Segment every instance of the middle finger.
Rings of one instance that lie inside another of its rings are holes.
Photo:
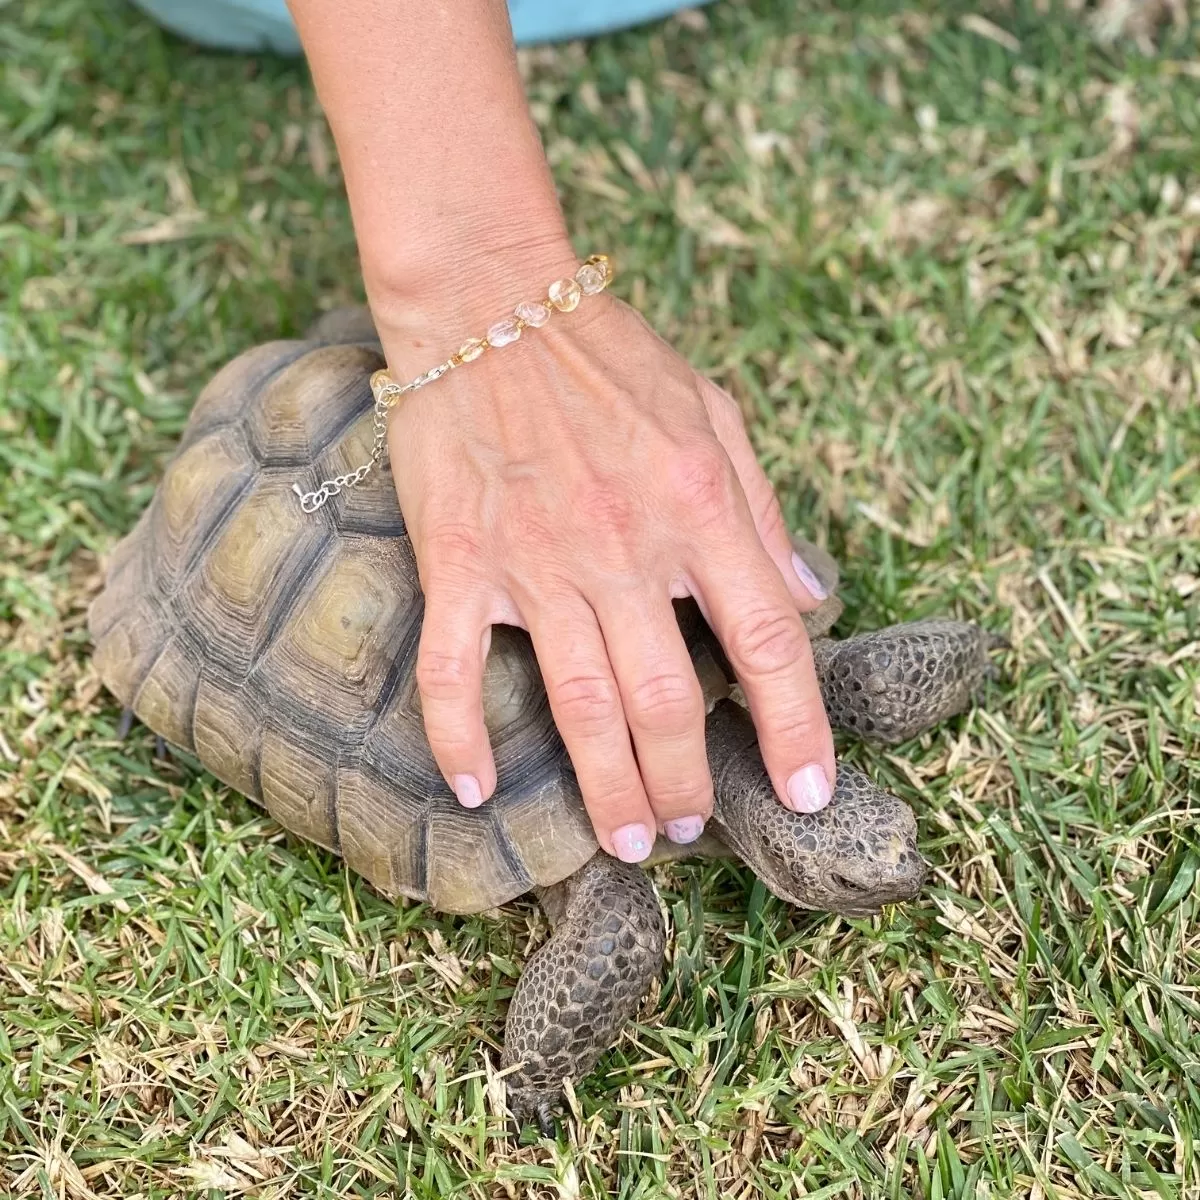
[[[619,593],[618,597],[592,598],[622,700],[622,705],[637,755],[642,780],[657,822],[670,839],[683,844],[697,839],[712,808],[713,792],[705,745],[705,709],[702,691],[665,588],[660,596],[648,591]]]

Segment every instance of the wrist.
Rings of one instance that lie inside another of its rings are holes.
[[[454,352],[465,339],[481,336],[490,325],[511,314],[518,303],[542,299],[552,280],[573,276],[581,260],[573,249],[558,216],[543,224],[521,221],[530,232],[515,235],[513,221],[495,220],[494,229],[483,223],[455,230],[435,240],[439,252],[434,256],[419,255],[371,268],[364,259],[364,274],[370,305],[391,368],[402,373],[415,373]]]

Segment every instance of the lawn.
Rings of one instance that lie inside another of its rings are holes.
[[[621,292],[673,343],[738,395],[791,522],[840,555],[847,580],[843,632],[938,612],[977,620],[1013,642],[983,707],[892,753],[846,746],[846,754],[914,805],[934,872],[921,899],[868,921],[793,912],[734,867],[687,863],[656,874],[671,933],[660,995],[576,1095],[570,1139],[507,1143],[493,1083],[507,997],[545,923],[530,903],[467,920],[392,905],[184,759],[160,760],[145,728],[117,740],[118,708],[91,671],[84,615],[108,552],[146,503],[199,387],[221,362],[258,341],[298,333],[320,310],[359,296],[353,240],[335,154],[301,64],[202,52],[163,34],[120,0],[0,0],[0,1192],[16,1196],[811,1197],[1200,1197],[1200,39],[1178,3],[1151,39],[1106,44],[1086,17],[1049,4],[728,0],[648,29],[524,55],[529,92],[580,248],[613,248]]]

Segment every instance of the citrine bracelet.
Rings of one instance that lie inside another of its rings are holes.
[[[606,255],[592,255],[579,267],[573,278],[561,278],[550,285],[545,299],[517,304],[512,315],[493,324],[484,337],[468,339],[454,355],[403,385],[397,383],[387,370],[376,371],[369,380],[375,402],[373,413],[373,442],[370,460],[351,471],[320,483],[314,491],[304,492],[299,483],[292,484],[304,513],[314,513],[332,497],[357,485],[382,463],[386,448],[388,413],[402,397],[433,382],[454,369],[477,359],[489,349],[498,349],[518,341],[526,328],[538,329],[545,325],[555,311],[568,314],[578,307],[583,296],[595,295],[605,290],[615,274]]]

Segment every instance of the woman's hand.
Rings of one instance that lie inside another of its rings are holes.
[[[438,763],[463,803],[480,804],[495,787],[495,771],[481,709],[481,678],[491,624],[512,623],[528,628],[601,845],[626,860],[645,858],[657,826],[680,842],[697,837],[712,804],[700,690],[672,611],[671,597],[694,595],[726,649],[750,702],[768,769],[781,798],[797,810],[816,810],[828,801],[834,776],[832,745],[798,608],[813,607],[821,585],[793,559],[778,507],[729,398],[699,377],[613,296],[601,295],[404,399],[392,415],[390,447],[402,508],[414,541],[427,602],[417,673],[428,733]],[[341,157],[369,298],[390,367],[400,381],[416,376],[576,266],[546,160],[523,94],[504,0],[289,0]]]
[[[664,344],[632,309],[603,293],[536,330],[403,399],[391,417],[389,448],[400,501],[417,556],[427,604],[416,672],[429,740],[440,767],[463,805],[478,806],[492,793],[497,779],[482,710],[482,676],[492,624],[504,623],[527,628],[600,845],[628,862],[647,856],[657,827],[678,843],[695,840],[712,808],[701,690],[673,612],[672,598],[694,596],[733,663],[755,718],[767,767],[782,801],[798,811],[814,811],[828,802],[834,777],[834,751],[799,610],[810,610],[824,597],[816,577],[794,556],[777,501],[751,450],[735,403]],[[390,366],[402,382],[453,350],[474,329],[438,329],[437,304],[414,306],[417,317],[375,308]],[[526,289],[530,297],[577,265],[566,248],[544,257],[546,278]]]

